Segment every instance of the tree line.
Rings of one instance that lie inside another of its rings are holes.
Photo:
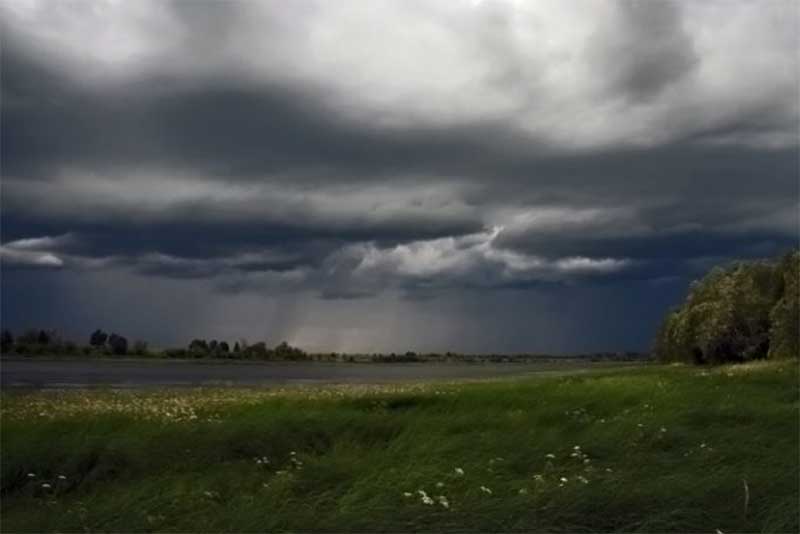
[[[55,330],[33,329],[15,337],[9,329],[3,329],[0,335],[0,349],[3,354],[13,354],[27,356],[56,355],[111,356],[136,356],[178,358],[217,358],[279,360],[302,360],[309,359],[309,355],[304,351],[284,341],[274,347],[270,347],[263,341],[250,344],[245,340],[236,341],[232,345],[225,341],[198,339],[192,340],[186,348],[172,348],[161,350],[151,350],[145,341],[136,340],[130,345],[127,338],[115,332],[108,333],[101,329],[94,330],[88,338],[88,343],[81,345],[70,340],[63,339]]]
[[[0,335],[0,349],[3,354],[11,354],[35,356],[40,355],[101,355],[118,356],[129,355],[146,356],[150,354],[146,342],[138,340],[129,345],[128,338],[113,332],[109,334],[99,329],[93,332],[89,337],[88,343],[82,345],[70,340],[62,338],[56,330],[30,329],[15,337],[9,329],[3,329]]]
[[[800,251],[796,250],[777,259],[736,262],[726,268],[716,267],[700,280],[693,283],[683,304],[667,314],[656,337],[654,348],[655,355],[661,362],[683,362],[701,364],[714,364],[762,359],[797,358],[800,353]]]

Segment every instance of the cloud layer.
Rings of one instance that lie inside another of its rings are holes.
[[[377,314],[372,299],[422,307],[432,300],[469,301],[472,294],[528,295],[515,303],[552,291],[584,303],[598,288],[615,287],[635,307],[665,304],[664,295],[634,296],[629,288],[674,283],[670,296],[714,262],[776,253],[798,243],[798,6],[792,2],[519,2],[511,1],[439,2],[161,2],[17,2],[0,4],[2,39],[2,244],[4,316],[13,323],[35,322],[36,317],[5,297],[15,280],[57,280],[51,299],[70,294],[55,271],[69,271],[96,286],[101,275],[159,281],[167,293],[187,283],[209,290],[213,299],[296,299],[296,324],[335,300]],[[457,305],[450,337],[428,332],[431,346],[460,343]],[[639,344],[653,328],[652,320],[632,323],[630,338]],[[516,347],[537,344],[521,332]],[[354,329],[351,319],[329,328]],[[129,321],[145,312],[131,308]],[[343,346],[361,348],[356,338]]]

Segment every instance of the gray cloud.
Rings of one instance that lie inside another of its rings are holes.
[[[89,288],[104,271],[126,279],[159,281],[165,291],[211,291],[226,303],[275,298],[296,311],[296,323],[337,302],[362,311],[399,300],[403,309],[435,309],[435,301],[468,302],[475,293],[513,303],[535,293],[541,304],[561,293],[580,303],[613,287],[630,301],[625,310],[645,306],[628,288],[650,288],[661,306],[712,261],[774,254],[798,243],[798,12],[794,3],[564,2],[385,2],[364,6],[343,2],[153,2],[17,3],[0,5],[2,37],[2,262],[22,281],[27,268],[66,292],[69,279]],[[3,280],[3,306],[11,319],[32,316],[8,298],[11,281]],[[637,344],[654,325],[639,322]]]

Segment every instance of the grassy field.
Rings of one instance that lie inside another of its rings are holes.
[[[92,391],[4,393],[2,405],[2,531],[56,531],[475,530],[713,532],[798,532],[799,483],[798,367],[796,361],[713,368],[665,367],[603,371],[580,375],[477,383],[274,390]]]

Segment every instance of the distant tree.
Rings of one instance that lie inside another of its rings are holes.
[[[208,344],[205,340],[201,339],[195,339],[190,342],[188,349],[192,352],[199,353],[207,353],[209,348]]]
[[[128,350],[128,342],[126,338],[115,333],[113,333],[109,336],[108,343],[113,355],[125,355]]]
[[[257,342],[247,348],[247,352],[248,356],[253,358],[260,359],[265,359],[269,356],[269,352],[264,342]]]
[[[92,333],[90,337],[90,345],[97,348],[102,348],[105,344],[108,338],[108,334],[101,330],[102,329],[98,329]]]
[[[53,336],[48,332],[44,330],[40,330],[37,336],[37,343],[40,345],[49,345]]]
[[[307,359],[306,353],[300,349],[289,345],[285,340],[273,349],[273,354],[276,359],[287,360],[294,360]]]
[[[233,352],[235,353],[239,353],[240,351],[240,346],[238,341],[234,343]]]
[[[217,350],[218,346],[218,341],[214,339],[213,339],[209,341],[208,345],[209,351],[214,352]]]
[[[226,353],[228,353],[230,349],[228,343],[225,341],[220,341],[218,345],[218,349],[220,353],[228,354]]]
[[[3,329],[0,335],[0,350],[2,353],[6,353],[10,351],[13,347],[14,342],[14,338],[10,330],[6,329]]]

